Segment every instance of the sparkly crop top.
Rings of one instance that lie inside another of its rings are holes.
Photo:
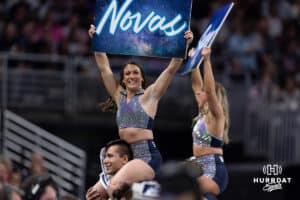
[[[127,104],[126,99],[126,91],[121,91],[121,98],[119,107],[117,113],[117,123],[119,128],[125,128],[129,127],[138,128],[142,128],[152,130],[153,118],[150,117],[144,110],[139,100],[140,95],[144,93],[144,90],[140,89],[136,94]]]
[[[204,116],[201,116],[194,125],[192,134],[193,138],[193,143],[197,145],[209,147],[212,147],[221,148],[223,144],[221,139],[217,137],[212,135],[208,130],[206,124]]]

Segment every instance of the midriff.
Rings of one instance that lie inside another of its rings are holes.
[[[119,129],[119,134],[120,138],[131,144],[132,143],[134,143],[145,140],[152,140],[153,138],[153,134],[152,130],[140,128],[135,128],[129,127],[131,128],[123,128]]]
[[[210,147],[195,145],[194,143],[193,148],[193,156],[198,157],[210,154],[216,154],[223,155],[223,150],[220,148]]]

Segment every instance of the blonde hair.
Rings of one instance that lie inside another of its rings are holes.
[[[215,87],[217,97],[222,106],[224,115],[225,117],[225,122],[223,136],[223,140],[224,144],[228,144],[229,142],[229,138],[228,134],[229,130],[229,106],[228,101],[227,94],[226,90],[223,85],[217,82],[216,83],[216,89]]]
[[[226,89],[225,89],[223,85],[217,82],[215,84],[215,90],[218,101],[221,103],[223,110],[223,111],[225,118],[225,123],[224,127],[223,138],[222,139],[224,144],[228,144],[229,142],[229,138],[228,134],[229,130],[229,107]],[[205,113],[206,115],[209,111],[208,103],[206,102],[203,106],[203,107],[199,109],[199,112],[197,116],[193,118],[193,122],[192,124],[194,127],[194,125],[200,117],[201,118]]]

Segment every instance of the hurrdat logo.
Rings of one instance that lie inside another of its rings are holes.
[[[284,184],[288,184],[291,183],[292,179],[291,177],[280,177],[283,171],[283,169],[281,165],[275,164],[266,164],[268,165],[264,165],[262,170],[265,177],[254,177],[253,179],[253,183],[258,184],[264,184],[262,190],[267,192],[271,192],[275,190],[282,190]]]

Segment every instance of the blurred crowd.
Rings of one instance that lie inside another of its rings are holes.
[[[225,24],[213,45],[214,51],[214,60],[217,73],[221,74],[222,82],[239,84],[248,83],[251,87],[249,91],[249,98],[259,100],[255,102],[280,103],[282,109],[298,110],[300,99],[299,89],[300,77],[300,0],[251,0],[249,1],[237,1]],[[86,56],[90,54],[90,43],[87,33],[87,29],[92,22],[95,8],[95,0],[78,0],[74,1],[68,0],[63,1],[57,0],[8,0],[0,2],[0,51],[32,53],[39,53],[71,56]],[[193,0],[191,27],[196,37],[194,45],[201,34],[214,10],[229,1],[223,0]]]
[[[61,199],[59,200],[76,200],[78,198],[70,194],[59,195],[59,188],[57,183],[50,174],[45,166],[43,156],[37,153],[33,153],[31,157],[30,163],[28,168],[13,162],[10,158],[0,155],[0,199],[3,200],[53,200]]]
[[[258,104],[266,103],[268,104],[273,103],[282,109],[296,110],[300,109],[300,90],[300,40],[299,36],[300,32],[300,0],[252,0],[250,1],[237,1],[233,9],[215,42],[213,46],[216,58],[214,59],[216,63],[217,69],[222,75],[223,82],[229,84],[248,84],[249,88],[249,100],[254,103],[253,108]],[[192,27],[199,35],[207,23],[208,17],[203,18],[200,14],[192,19]],[[225,1],[201,1],[200,5],[204,12],[221,6]],[[211,16],[210,12],[207,16]]]
[[[90,51],[88,41],[87,28],[92,21],[92,16],[94,12],[94,1],[90,0],[67,1],[51,0],[7,0],[0,3],[0,29],[1,34],[0,47],[1,51],[35,53],[56,54],[69,55],[67,56],[78,55],[87,55]]]

